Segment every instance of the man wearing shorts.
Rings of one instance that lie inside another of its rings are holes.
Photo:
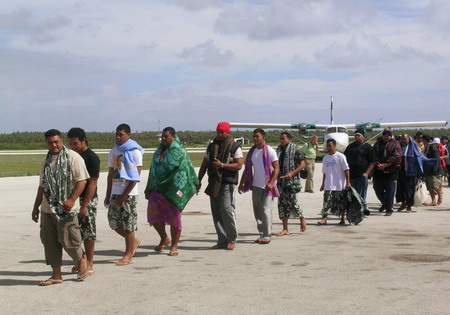
[[[100,161],[97,155],[88,147],[88,143],[85,131],[80,128],[71,128],[67,135],[71,149],[80,154],[84,161],[90,177],[86,186],[86,187],[80,196],[80,203],[79,222],[81,237],[84,243],[85,251],[88,264],[88,270],[91,275],[94,271],[93,262],[96,234],[96,219],[98,201],[97,190],[97,182],[99,177],[100,167]],[[75,272],[79,271],[75,265],[71,272]]]
[[[141,242],[134,236],[137,229],[137,209],[138,187],[142,165],[143,154],[144,152],[141,146],[131,139],[131,129],[129,125],[125,124],[121,124],[116,128],[115,147],[110,151],[108,159],[108,172],[106,198],[104,202],[108,209],[108,218],[110,227],[125,239],[125,243],[126,247],[124,256],[115,264],[119,266],[133,264],[132,256]]]

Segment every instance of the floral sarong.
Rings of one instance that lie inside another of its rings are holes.
[[[278,206],[279,218],[282,220],[292,218],[303,218],[303,212],[298,203],[297,195],[301,190],[300,174],[298,173],[288,180],[281,178],[278,182],[278,189],[280,193],[280,196],[278,200]],[[280,165],[280,177],[284,176],[296,169],[303,159],[303,156],[298,146],[293,143],[289,143],[285,148],[280,145],[277,149],[277,153]]]

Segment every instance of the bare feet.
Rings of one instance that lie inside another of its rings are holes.
[[[442,203],[442,193],[440,193],[438,194],[438,198],[437,205],[443,204]]]
[[[285,229],[286,230],[283,230],[275,235],[280,236],[289,235],[289,231]]]
[[[423,205],[428,206],[437,206],[437,204],[435,201],[430,203],[426,203]]]
[[[225,249],[226,247],[224,245],[218,244],[216,244],[212,246],[211,249]]]
[[[405,209],[406,209],[407,205],[406,207],[406,203],[402,203],[400,207],[399,207],[397,211],[399,212]]]
[[[327,219],[322,219],[322,220],[317,222],[318,225],[326,225],[327,223]]]
[[[305,232],[306,230],[306,226],[307,224],[305,219],[303,218],[301,218],[300,221],[300,232]]]

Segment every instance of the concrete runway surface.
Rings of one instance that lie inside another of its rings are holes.
[[[30,219],[39,177],[0,178],[1,199],[0,226],[1,235],[0,294],[3,314],[53,313],[62,312],[69,314],[177,314],[181,313],[202,314],[403,314],[407,312],[423,314],[450,314],[450,189],[444,185],[444,202],[441,206],[414,208],[411,214],[394,212],[391,217],[385,217],[377,211],[379,204],[370,184],[368,200],[372,215],[357,226],[337,226],[338,218],[331,216],[327,226],[318,226],[323,194],[318,191],[322,174],[320,163],[316,165],[315,193],[300,193],[300,201],[309,224],[306,233],[299,233],[299,220],[292,220],[290,226],[291,235],[280,237],[274,236],[270,245],[260,245],[253,242],[258,236],[251,203],[251,194],[237,195],[237,217],[240,236],[235,251],[209,249],[217,242],[209,207],[209,199],[203,192],[192,199],[183,213],[183,229],[178,258],[152,251],[159,240],[156,231],[146,223],[146,201],[142,195],[149,172],[143,172],[142,177],[137,236],[142,242],[132,265],[119,267],[113,263],[122,257],[125,242],[109,228],[103,203],[106,187],[106,174],[102,173],[99,182],[99,206],[97,220],[98,241],[96,247],[95,274],[82,282],[76,282],[76,275],[70,274],[72,263],[66,253],[63,258],[64,283],[47,287],[39,287],[37,283],[50,277],[50,267],[45,265],[43,248],[39,236],[39,226]],[[281,225],[275,205],[273,233],[281,231]]]

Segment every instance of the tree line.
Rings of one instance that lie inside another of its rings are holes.
[[[44,132],[15,132],[0,134],[0,150],[24,150],[45,149],[44,138]],[[176,133],[185,146],[194,147],[205,147],[215,136],[215,131],[179,131]],[[115,132],[87,132],[87,135],[90,147],[97,149],[107,149],[111,148],[114,142]],[[160,132],[156,131],[139,131],[132,134],[132,138],[145,148],[155,148],[160,144],[159,138]],[[420,131],[433,137],[439,137],[444,134],[450,135],[450,129],[397,129],[393,131],[396,136],[406,131],[409,135],[414,136],[416,132]],[[293,134],[295,143],[300,144],[308,141],[308,137],[313,134],[317,134],[320,140],[323,135],[323,131],[311,131],[306,136],[295,131],[289,131]],[[252,130],[233,130],[232,134],[234,138],[242,138],[246,139],[245,146],[252,143]],[[280,130],[266,130],[266,141],[271,144],[276,145],[279,140]],[[379,131],[366,132],[366,140],[378,134]],[[62,132],[64,138],[66,138],[66,132]]]

